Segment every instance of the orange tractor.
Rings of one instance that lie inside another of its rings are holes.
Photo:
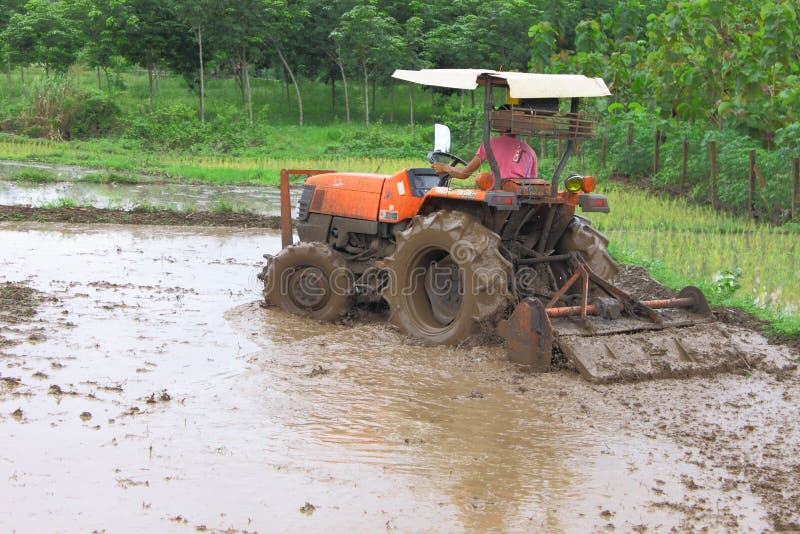
[[[447,175],[438,175],[429,167],[404,169],[392,175],[320,171],[283,171],[282,181],[283,250],[269,257],[262,273],[265,303],[292,313],[332,322],[348,314],[356,304],[384,302],[389,306],[391,322],[408,335],[432,344],[458,345],[482,331],[497,332],[504,338],[510,360],[536,370],[549,369],[554,347],[566,355],[586,379],[596,381],[686,374],[707,369],[713,348],[706,343],[696,343],[674,330],[709,321],[710,309],[701,291],[688,286],[674,299],[642,302],[610,283],[619,268],[606,251],[607,239],[574,211],[609,212],[607,198],[594,192],[594,178],[574,175],[567,177],[560,189],[561,176],[576,141],[591,137],[595,122],[580,111],[580,98],[610,95],[603,79],[569,75],[552,75],[474,70],[432,70],[396,71],[393,77],[416,83],[459,89],[485,88],[483,140],[494,176],[500,173],[489,142],[491,131],[566,140],[565,149],[550,182],[533,177],[514,180],[496,180],[487,188],[452,188]],[[296,226],[299,242],[294,244],[288,199],[288,178],[291,173],[307,175],[299,202]],[[449,130],[437,124],[435,150],[428,154],[429,161],[466,162],[449,153]],[[511,104],[495,110],[493,95],[495,87],[505,88]]]

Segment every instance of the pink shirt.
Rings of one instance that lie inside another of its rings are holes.
[[[518,137],[512,137],[505,134],[490,140],[492,150],[497,161],[502,179],[529,178],[536,178],[538,174],[538,166],[536,154],[532,148]],[[475,155],[482,161],[487,161],[486,149],[482,143]]]

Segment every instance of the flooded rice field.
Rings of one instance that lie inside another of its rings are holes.
[[[142,175],[129,175],[142,183],[108,183],[92,179],[94,175],[100,176],[100,171],[76,166],[10,161],[0,161],[0,206],[62,207],[66,205],[130,211],[139,208],[191,212],[234,211],[270,216],[280,214],[280,196],[278,187],[222,184],[162,183]],[[22,172],[40,173],[54,181],[29,181],[15,179]],[[302,188],[293,186],[291,192],[293,215],[296,215],[296,205]]]
[[[7,206],[58,207],[66,205],[84,206],[103,209],[133,210],[139,208],[193,212],[234,211],[252,213],[258,215],[280,215],[280,196],[278,187],[268,186],[145,183],[135,184],[97,183],[78,181],[63,181],[46,183],[0,180],[0,205]],[[296,217],[296,206],[301,190],[293,187],[291,191],[293,214]]]
[[[322,324],[259,307],[261,255],[279,250],[279,234],[268,230],[0,222],[0,423],[3,427],[0,451],[0,531],[217,532],[329,531],[333,532],[706,531],[800,531],[800,476],[799,383],[796,373],[734,375],[601,386],[589,384],[568,369],[537,375],[524,374],[505,361],[502,346],[459,349],[411,346],[380,317],[348,325]]]

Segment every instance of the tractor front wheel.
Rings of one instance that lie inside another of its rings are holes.
[[[508,287],[511,265],[499,252],[500,237],[471,216],[463,213],[444,211],[415,217],[408,228],[397,236],[395,253],[387,258],[386,265],[389,281],[383,295],[390,307],[391,321],[406,334],[432,344],[459,344],[476,332],[478,325],[489,323],[490,328],[509,303],[511,297]]]
[[[261,276],[264,283],[265,303],[277,306],[286,312],[306,316],[323,321],[334,321],[342,317],[351,309],[352,301],[353,277],[344,260],[324,243],[306,242],[286,247],[270,261]]]

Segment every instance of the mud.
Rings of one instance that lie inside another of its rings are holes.
[[[4,437],[0,455],[0,479],[6,480],[0,505],[0,531],[320,531],[483,532],[502,531],[798,531],[800,467],[796,372],[735,374],[612,385],[590,385],[568,369],[537,375],[524,374],[507,362],[497,345],[458,349],[410,345],[381,319],[344,325],[321,324],[258,306],[260,254],[277,252],[280,239],[275,232],[253,229],[0,222],[5,253],[0,259],[0,284],[14,288],[11,304],[34,313],[5,313],[0,332],[17,343],[0,347],[0,423]]]

